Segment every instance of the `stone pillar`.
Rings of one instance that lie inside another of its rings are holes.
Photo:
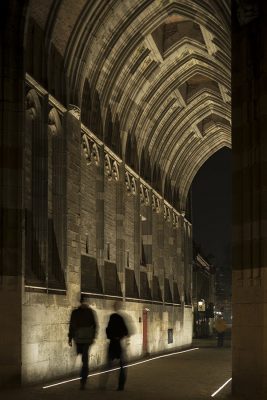
[[[140,183],[139,179],[136,179],[136,193],[134,197],[134,267],[136,283],[138,288],[139,294],[140,296],[140,191],[139,189]]]
[[[125,300],[125,263],[126,265],[125,258],[125,232],[124,228],[125,214],[125,166],[123,162],[119,167],[119,179],[116,183],[116,259],[117,269],[123,297]]]
[[[181,303],[181,325],[183,329],[184,323],[184,316],[185,296],[185,262],[186,264],[185,257],[186,257],[185,252],[184,224],[185,224],[183,215],[181,215],[179,221],[179,225],[178,234],[180,238],[179,243],[180,241],[180,247],[179,245],[180,251],[180,280],[179,284]]]
[[[232,138],[233,152],[233,303],[233,327],[232,340],[233,362],[233,376],[232,387],[233,393],[243,399],[265,399],[267,395],[267,222],[267,74],[267,43],[265,39],[267,35],[266,19],[267,15],[267,6],[265,2],[249,1],[251,13],[244,13],[242,1],[232,13],[232,82],[233,116]]]
[[[67,217],[67,221],[66,225],[67,229],[66,235],[67,243],[67,265],[68,297],[71,305],[74,307],[79,299],[80,287],[80,257],[81,253],[80,244],[80,206],[81,198],[80,194],[81,178],[81,172],[80,168],[81,160],[81,127],[79,110],[75,107],[74,107],[64,114],[64,129],[66,136],[67,159],[66,161],[67,169],[66,174],[67,184],[66,195]]]
[[[164,207],[164,203],[163,199],[160,199],[159,204],[159,208],[160,212],[159,213],[155,215],[155,220],[157,235],[158,236],[154,239],[156,247],[155,252],[157,256],[157,263],[158,269],[159,283],[162,295],[162,299],[164,303],[165,295],[165,269],[164,246],[164,213],[163,211]]]
[[[0,385],[20,383],[21,377],[21,313],[22,291],[22,273],[24,261],[23,242],[24,217],[23,208],[23,156],[24,134],[24,92],[23,47],[25,2],[9,0],[1,10],[2,18],[0,29],[1,56],[0,71],[1,98],[0,103],[1,114],[0,127],[0,252],[0,311],[1,319],[0,342]]]
[[[99,270],[100,277],[102,282],[102,287],[105,294],[104,264],[104,184],[105,180],[104,167],[104,145],[98,147],[99,153],[99,164],[97,169],[96,186],[96,254]]]

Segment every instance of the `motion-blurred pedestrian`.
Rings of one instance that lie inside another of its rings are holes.
[[[80,374],[80,389],[84,391],[87,380],[89,369],[88,362],[89,360],[88,355],[90,347],[93,343],[96,336],[97,328],[97,321],[95,313],[92,309],[86,302],[86,298],[83,296],[81,296],[80,301],[80,306],[72,311],[70,321],[68,338],[69,336],[69,345],[72,346],[72,340],[74,340],[76,347],[77,354],[81,354],[82,358],[82,366]]]
[[[121,306],[120,302],[114,302],[114,310],[115,312],[110,315],[109,321],[106,330],[106,334],[108,339],[110,340],[107,353],[107,369],[111,368],[113,360],[119,359],[120,370],[119,373],[119,378],[117,390],[120,391],[124,390],[126,379],[126,372],[125,367],[126,361],[125,352],[122,343],[122,339],[129,334],[127,326],[123,317],[118,312]],[[102,379],[102,388],[106,385],[107,375],[106,377],[104,383]]]

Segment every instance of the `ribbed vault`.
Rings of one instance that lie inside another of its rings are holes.
[[[30,4],[29,15],[35,26],[35,33],[28,31],[27,36],[33,35],[30,43],[36,43],[38,28],[45,32],[45,52],[48,62],[47,71],[42,72],[46,77],[48,88],[53,86],[51,82],[58,73],[55,60],[60,58],[63,77],[59,78],[67,86],[67,90],[59,90],[65,103],[77,104],[81,109],[82,121],[114,151],[127,160],[153,183],[160,174],[162,194],[167,193],[175,205],[179,197],[181,210],[185,208],[186,197],[193,178],[200,167],[212,154],[224,146],[231,147],[230,36],[230,0],[93,0],[43,0],[39,2],[32,0]],[[135,157],[129,154],[134,149],[137,153]],[[144,171],[145,165],[149,165],[149,171]]]

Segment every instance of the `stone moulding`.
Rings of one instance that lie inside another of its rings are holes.
[[[104,159],[105,173],[109,180],[115,179],[113,180],[118,181],[119,181],[120,177],[119,170],[119,166],[117,160],[112,158],[109,153],[105,153]]]
[[[152,210],[156,212],[156,213],[160,213],[161,211],[160,202],[160,198],[154,193],[152,193]]]
[[[78,106],[73,104],[69,104],[68,109],[68,110],[73,116],[79,120],[80,120],[81,115],[81,111],[79,107]]]
[[[82,139],[82,145],[84,153],[87,163],[87,165],[89,165],[93,162],[97,165],[99,165],[99,161],[100,159],[98,145],[85,134],[83,134]]]
[[[165,202],[164,205],[164,219],[169,222],[171,221],[171,211],[167,204]]]
[[[141,204],[145,204],[146,206],[150,205],[150,199],[149,188],[141,182],[140,185],[140,200]]]
[[[136,178],[133,176],[127,171],[125,173],[125,181],[126,191],[128,195],[133,195],[134,197],[137,193],[137,191]]]

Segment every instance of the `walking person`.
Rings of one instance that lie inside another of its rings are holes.
[[[90,347],[93,343],[96,336],[97,326],[97,320],[94,312],[91,307],[87,304],[84,296],[81,296],[80,301],[80,306],[72,311],[70,320],[68,338],[69,336],[69,346],[72,346],[72,340],[74,340],[76,347],[77,355],[81,354],[82,360],[82,365],[80,375],[80,389],[84,390],[86,385],[89,369],[88,363],[89,359],[88,355]]]
[[[224,316],[219,316],[215,321],[214,327],[217,333],[217,346],[219,347],[223,347],[225,333],[227,329],[227,324],[223,317]]]
[[[127,326],[123,317],[117,312],[120,308],[120,303],[115,301],[114,308],[115,312],[110,315],[109,321],[106,330],[106,335],[110,342],[109,343],[107,354],[107,369],[110,369],[112,364],[113,360],[118,359],[120,367],[118,385],[117,390],[120,391],[124,390],[126,379],[126,372],[125,367],[126,361],[125,352],[122,343],[122,339],[129,334]],[[104,374],[102,379],[102,383],[101,387],[105,388],[108,375]]]

